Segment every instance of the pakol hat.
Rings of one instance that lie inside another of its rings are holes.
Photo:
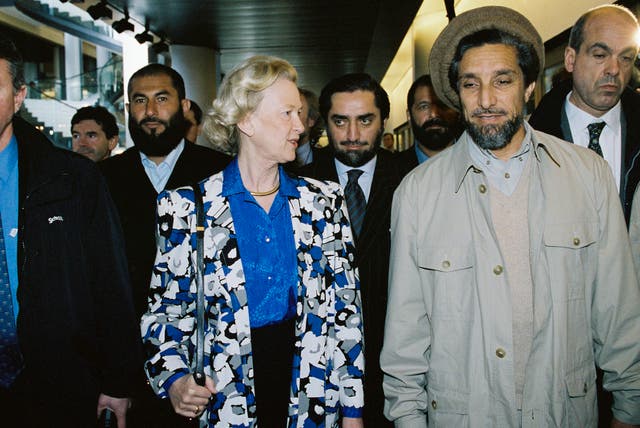
[[[470,10],[461,14],[453,19],[438,36],[432,48],[429,59],[429,67],[433,85],[436,95],[450,107],[459,110],[460,106],[458,92],[450,85],[448,73],[459,43],[463,38],[482,30],[496,29],[512,35],[519,39],[532,45],[537,53],[540,64],[540,72],[544,67],[544,45],[538,32],[528,19],[521,14],[509,8],[500,6],[488,6]]]

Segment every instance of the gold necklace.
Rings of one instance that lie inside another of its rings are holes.
[[[280,185],[279,181],[274,188],[270,190],[262,192],[256,192],[250,191],[250,194],[253,196],[259,196],[257,197],[263,196],[267,196],[272,194],[279,190]]]

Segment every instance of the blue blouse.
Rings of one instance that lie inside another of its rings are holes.
[[[235,228],[236,237],[246,281],[246,286],[251,329],[277,323],[295,316],[298,276],[296,259],[297,255],[288,199],[300,197],[295,180],[287,175],[279,166],[280,188],[268,213],[260,206],[243,184],[238,165],[237,157],[225,168],[222,195],[228,198]]]

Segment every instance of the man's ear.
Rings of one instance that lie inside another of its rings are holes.
[[[190,100],[185,98],[186,99],[181,100],[181,104],[183,112],[184,113],[185,113],[190,110],[191,102]]]
[[[525,88],[525,103],[529,101],[529,99],[533,93],[536,83],[535,81],[531,83]]]
[[[117,145],[119,140],[119,136],[117,135],[116,135],[108,140],[108,145],[109,151],[110,151],[114,150]]]
[[[23,85],[15,92],[14,97],[14,114],[18,112],[20,109],[23,103],[26,96],[26,87],[27,86]]]
[[[572,73],[574,69],[575,61],[577,53],[574,49],[570,47],[566,47],[565,49],[564,56],[564,64],[565,68],[568,72]]]

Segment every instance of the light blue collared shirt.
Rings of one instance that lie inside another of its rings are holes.
[[[145,171],[157,193],[159,193],[164,190],[178,159],[184,148],[184,139],[174,148],[160,164],[157,164],[148,158],[144,153],[140,152],[141,160]]]
[[[525,134],[519,151],[506,161],[499,159],[489,150],[481,149],[478,145],[473,142],[468,145],[471,157],[477,167],[483,171],[491,185],[499,190],[505,195],[510,196],[515,191],[529,156],[531,145],[531,127],[525,122],[523,126],[525,127]],[[465,137],[471,139],[468,133],[464,133]]]
[[[365,196],[366,201],[368,202],[376,164],[377,155],[364,165],[356,167],[347,166],[335,158],[335,164],[337,173],[341,187],[344,189],[348,181],[348,171],[352,169],[358,169],[363,171],[363,174],[358,178],[358,182]]]
[[[416,153],[417,157],[418,163],[421,164],[429,159],[429,156],[422,151],[419,147],[419,143],[416,139],[414,142],[414,149]]]
[[[19,178],[18,171],[18,144],[14,135],[9,143],[0,153],[0,199],[2,202],[0,205],[0,213],[2,217],[2,231],[4,238],[5,247],[10,286],[11,290],[14,315],[17,321],[18,309],[19,309],[17,297],[18,283],[18,264],[17,259],[18,231],[19,189],[18,182]]]

